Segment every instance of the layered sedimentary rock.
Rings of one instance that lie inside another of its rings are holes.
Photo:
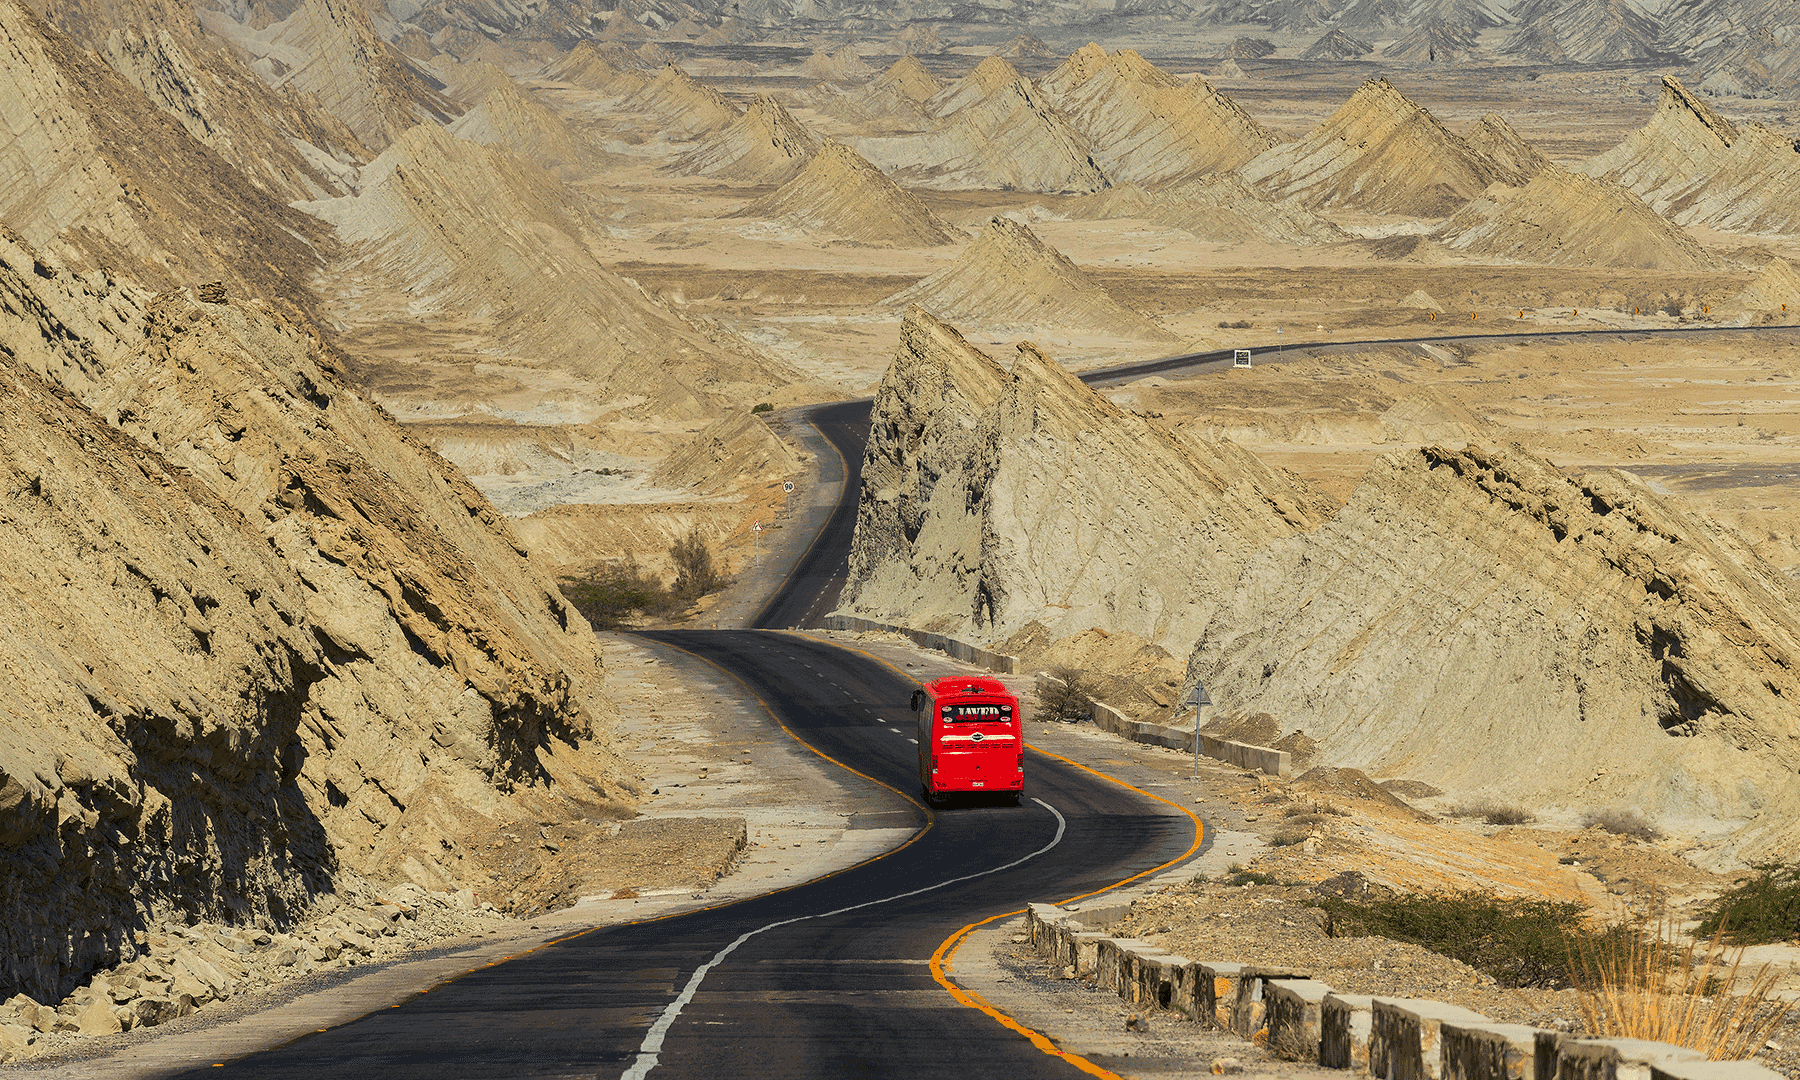
[[[1068,212],[1075,217],[1142,217],[1158,224],[1179,227],[1203,239],[1219,243],[1263,242],[1299,245],[1334,243],[1350,238],[1335,225],[1292,200],[1270,200],[1234,172],[1210,175],[1147,193],[1135,187],[1119,188],[1074,200]]]
[[[802,472],[802,465],[788,446],[757,415],[741,407],[719,418],[662,461],[652,473],[648,482],[654,487],[690,489],[706,495],[734,495],[752,484],[790,479]]]
[[[1728,307],[1740,311],[1791,317],[1800,316],[1800,272],[1784,259],[1774,258],[1769,261],[1755,280],[1728,302]]]
[[[740,111],[715,90],[698,82],[673,63],[665,65],[651,81],[623,103],[623,107],[648,114],[655,118],[668,130],[691,136],[703,135],[726,128],[738,119]]]
[[[457,139],[434,125],[423,125],[406,134],[364,170],[358,196],[306,205],[309,210],[335,225],[344,243],[356,245],[355,257],[339,273],[370,276],[381,295],[402,297],[410,309],[492,321],[492,340],[533,364],[548,363],[585,380],[593,400],[632,398],[648,411],[670,417],[709,418],[742,395],[759,394],[790,376],[785,366],[747,353],[723,336],[717,341],[599,264],[584,243],[583,199],[546,172],[505,150]]]
[[[822,139],[817,152],[798,174],[772,193],[748,205],[739,215],[777,220],[809,232],[822,232],[864,242],[911,246],[930,246],[961,242],[967,235],[931,211],[922,201],[899,186],[849,147],[830,139]]]
[[[577,168],[592,157],[592,152],[560,116],[524,95],[512,80],[505,79],[484,96],[476,106],[448,126],[449,132],[459,138],[487,146],[500,146],[548,170],[584,171]]]
[[[1383,78],[1365,82],[1333,116],[1300,140],[1274,147],[1243,167],[1243,177],[1274,196],[1295,198],[1311,207],[1337,206],[1379,213],[1445,216],[1479,195],[1500,176],[1495,166]]]
[[[1664,270],[1701,270],[1714,268],[1716,261],[1696,241],[1648,207],[1642,200],[1618,184],[1546,164],[1529,183],[1517,188],[1497,186],[1455,214],[1436,235],[1449,248],[1486,258],[1575,266],[1608,266]]]
[[[235,290],[294,308],[309,308],[308,282],[331,245],[328,233],[267,188],[245,181],[244,175],[111,68],[14,0],[0,0],[0,88],[9,136],[0,140],[0,218],[35,248],[78,269],[104,266],[154,289],[185,280],[225,279]]]
[[[86,972],[131,956],[133,931],[173,913],[277,926],[294,917],[345,868],[441,888],[458,883],[458,808],[512,821],[525,816],[504,793],[557,786],[598,812],[621,811],[629,791],[598,739],[608,718],[596,641],[500,519],[463,477],[339,382],[315,338],[218,286],[151,299],[53,265],[13,240],[0,245],[0,480],[8,492],[0,598],[9,628],[0,723],[0,989],[54,1001]]]
[[[942,189],[998,188],[1050,193],[1086,193],[1105,187],[1108,181],[1083,142],[1037,88],[1002,58],[990,55],[971,74],[945,88],[924,107],[936,128],[920,135],[851,141],[864,156],[911,184]]]
[[[843,611],[853,614],[997,641],[1037,621],[1059,638],[1098,625],[1160,643],[1180,643],[1198,635],[1249,551],[1322,521],[1322,507],[1309,490],[1230,443],[1194,439],[1112,405],[1030,345],[1021,345],[1010,372],[916,307],[908,311],[899,348],[877,391],[862,469],[863,485]]]
[[[1495,113],[1488,113],[1482,117],[1464,138],[1471,148],[1483,155],[1499,169],[1503,182],[1516,186],[1524,184],[1550,164],[1549,159],[1520,135],[1505,119]]]
[[[853,45],[845,45],[833,52],[817,51],[800,64],[801,73],[812,78],[832,82],[857,79],[873,74],[873,70],[864,62]]]
[[[1093,44],[1078,52],[1044,83],[1046,93],[1092,149],[1093,159],[1111,182],[1155,184],[1179,177],[1236,168],[1276,144],[1278,139],[1202,78],[1186,83],[1153,66],[1132,50],[1120,50],[1109,57],[1100,49],[1100,63],[1090,65]]]
[[[917,304],[940,318],[997,327],[1085,329],[1139,337],[1163,337],[1165,332],[1148,317],[1121,304],[1058,251],[1043,242],[1025,224],[997,216],[988,222],[980,237],[949,266],[882,302],[897,307]]]
[[[630,50],[619,44],[581,41],[562,59],[547,69],[546,74],[550,78],[610,94],[630,93],[642,89],[649,77],[638,58]]]
[[[780,184],[797,174],[818,150],[818,140],[792,117],[785,108],[769,94],[758,95],[746,111],[728,126],[710,136],[671,163],[671,169],[684,174],[713,176],[758,184]]]
[[[1512,11],[1519,24],[1499,48],[1502,53],[1555,63],[1614,63],[1655,58],[1663,54],[1657,45],[1660,28],[1655,20],[1626,0],[1527,0]]]
[[[403,131],[421,122],[445,123],[458,114],[459,109],[425,81],[404,56],[380,38],[365,7],[349,0],[308,0],[285,19],[260,31],[228,24],[229,20],[215,20],[211,28],[254,56],[251,68],[276,87],[301,91],[316,97],[326,114],[340,119],[367,147],[379,152]]]
[[[1663,76],[1661,97],[1649,122],[1611,150],[1583,164],[1582,171],[1618,181],[1678,224],[1702,224],[1724,230],[1758,233],[1800,233],[1800,147],[1757,124],[1733,125],[1671,76]]]
[[[1301,55],[1302,59],[1319,60],[1356,60],[1374,51],[1373,44],[1334,28],[1312,43]]]
[[[1381,460],[1333,519],[1306,536],[1275,541],[1252,557],[1198,641],[1188,668],[1224,710],[1278,716],[1285,732],[1302,728],[1334,765],[1397,773],[1448,789],[1486,791],[1515,803],[1544,807],[1634,805],[1677,830],[1737,831],[1719,857],[1771,855],[1799,843],[1800,716],[1795,709],[1800,600],[1791,581],[1722,529],[1680,511],[1627,473],[1570,474],[1521,450],[1433,449],[1399,451]]]

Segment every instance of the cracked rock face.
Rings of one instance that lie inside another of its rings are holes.
[[[900,348],[877,393],[863,469],[863,492],[843,608],[847,613],[988,640],[1000,640],[1036,621],[1060,638],[1099,625],[1186,650],[1249,551],[1322,521],[1323,508],[1311,491],[1227,441],[1204,441],[1121,409],[1085,386],[1033,347],[1023,345],[1010,373],[916,306],[907,315]]]
[[[1235,587],[1213,615],[1190,660],[1189,679],[1201,678],[1224,711],[1274,714],[1286,730],[1303,729],[1331,763],[1544,807],[1635,806],[1674,829],[1727,839],[1716,858],[1793,850],[1800,764],[1800,683],[1792,671],[1800,652],[1800,599],[1790,581],[1726,532],[1667,503],[1628,473],[1570,475],[1520,449],[1451,451],[1431,446],[1382,458],[1340,513],[1313,533],[1273,542],[1248,560]]]
[[[152,298],[51,265],[12,239],[0,245],[0,528],[0,599],[9,639],[0,673],[0,992],[55,1000],[86,972],[131,958],[131,933],[172,913],[276,927],[291,921],[346,868],[435,888],[458,887],[461,868],[447,840],[460,813],[515,818],[508,793],[554,792],[605,813],[631,796],[603,742],[610,715],[596,640],[488,504],[456,471],[339,382],[318,343],[256,302],[233,302],[222,285]]]

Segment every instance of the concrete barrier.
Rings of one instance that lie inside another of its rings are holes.
[[[1369,1042],[1372,1023],[1372,997],[1367,995],[1349,995],[1334,993],[1327,996],[1321,1007],[1321,1040],[1319,1064],[1331,1068],[1345,1069],[1360,1074],[1369,1072]]]
[[[1376,997],[1372,1002],[1369,1050],[1369,1072],[1379,1080],[1442,1080],[1441,1027],[1443,1023],[1485,1024],[1490,1022],[1487,1017],[1459,1007],[1435,1001],[1384,998]]]
[[[1650,1080],[1654,1068],[1660,1065],[1680,1065],[1706,1062],[1705,1055],[1698,1051],[1646,1040],[1565,1038],[1558,1044],[1555,1080]]]
[[[1554,1080],[1549,1076],[1539,1076],[1537,1069],[1536,1029],[1522,1025],[1493,1023],[1479,1024],[1446,1021],[1441,1024],[1440,1037],[1443,1080]]]
[[[1267,981],[1264,992],[1268,1035],[1267,1046],[1272,1053],[1287,1060],[1315,1063],[1320,1060],[1323,1002],[1333,991],[1327,984],[1310,979],[1272,979]]]
[[[1132,720],[1117,709],[1096,701],[1092,710],[1095,724],[1099,728],[1137,742],[1163,746],[1189,753],[1193,753],[1194,733],[1191,727]],[[1274,776],[1289,777],[1293,773],[1290,752],[1222,739],[1202,733],[1200,753],[1204,756]]]
[[[1230,1030],[1244,1038],[1252,1038],[1266,1026],[1266,985],[1273,979],[1303,979],[1307,977],[1304,972],[1287,969],[1245,965],[1241,970],[1237,985]]]
[[[1238,984],[1244,970],[1244,965],[1232,962],[1206,962],[1200,964],[1196,980],[1198,995],[1196,1010],[1202,1022],[1210,1022],[1225,1031],[1233,1030],[1232,1018],[1238,994]]]
[[[1786,1080],[1781,1074],[1754,1061],[1707,1061],[1668,1060],[1651,1064],[1651,1080]]]
[[[922,647],[940,651],[957,659],[1000,673],[1017,673],[1020,669],[1019,658],[990,650],[937,633],[845,615],[834,614],[823,617],[822,623],[823,629],[856,632],[889,632],[905,637]]]
[[[1028,937],[1040,953],[1146,1010],[1160,1007],[1251,1039],[1266,1026],[1268,1047],[1277,1055],[1386,1080],[1783,1080],[1780,1074],[1754,1062],[1708,1062],[1699,1052],[1666,1044],[1624,1039],[1577,1039],[1559,1032],[1495,1023],[1472,1011],[1440,1002],[1340,994],[1296,971],[1227,962],[1195,962],[1145,942],[1086,929],[1086,917],[1112,924],[1128,910],[1127,904],[1109,901],[1075,913],[1044,903],[1027,907]]]

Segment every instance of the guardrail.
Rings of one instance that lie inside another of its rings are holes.
[[[1123,916],[1122,905],[1102,901],[1094,907],[1070,910],[1049,904],[1029,904],[1026,930],[1033,947],[1068,976],[1087,980],[1143,1008],[1160,1008],[1266,1046],[1275,1056],[1384,1080],[1785,1080],[1780,1074],[1753,1061],[1711,1062],[1696,1050],[1642,1040],[1575,1037],[1563,1032],[1494,1022],[1479,1013],[1438,1001],[1343,994],[1295,969],[1187,959],[1137,939],[1111,937],[1104,929]]]

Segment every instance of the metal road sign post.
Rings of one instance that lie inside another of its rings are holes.
[[[760,570],[760,533],[763,528],[762,523],[758,522],[753,524],[752,528],[753,536],[753,548],[755,559],[755,565],[756,569]]]
[[[1202,684],[1196,683],[1195,687],[1182,701],[1182,705],[1192,705],[1195,709],[1195,720],[1193,750],[1194,748],[1194,778],[1198,778],[1201,749],[1201,708],[1212,705],[1211,700]]]

